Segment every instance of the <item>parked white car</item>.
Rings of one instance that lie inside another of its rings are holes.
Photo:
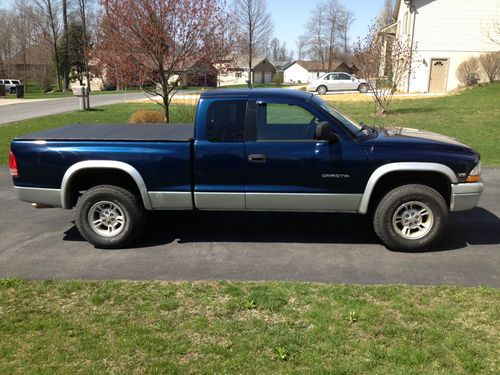
[[[15,93],[16,89],[16,86],[21,85],[21,81],[16,79],[0,79],[0,84],[4,84],[5,86],[5,92],[8,93]]]
[[[360,79],[350,74],[342,72],[331,72],[323,75],[315,80],[308,83],[307,90],[313,92],[315,91],[319,94],[325,94],[329,91],[340,91],[357,90],[360,92],[365,93],[369,90],[369,86],[367,81],[363,79]]]

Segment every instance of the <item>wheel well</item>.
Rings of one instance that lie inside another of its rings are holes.
[[[74,207],[81,193],[97,185],[112,185],[122,187],[138,197],[142,197],[140,191],[134,179],[126,172],[121,170],[109,168],[88,168],[77,172],[73,175],[72,175],[66,188],[66,202],[68,203],[67,207]]]
[[[368,211],[371,212],[375,209],[380,201],[387,192],[399,186],[409,184],[417,184],[426,185],[434,189],[443,196],[449,208],[450,205],[451,195],[451,182],[448,177],[443,174],[438,172],[418,171],[398,171],[385,174],[378,180],[370,197]]]

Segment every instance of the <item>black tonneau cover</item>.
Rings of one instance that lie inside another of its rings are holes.
[[[194,137],[194,124],[90,124],[75,124],[65,127],[52,129],[33,133],[16,137],[15,140],[57,140],[80,141],[97,141],[101,140],[106,141],[191,141]]]

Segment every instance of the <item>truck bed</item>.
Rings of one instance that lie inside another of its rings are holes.
[[[194,124],[181,124],[83,124],[76,124],[64,127],[47,130],[16,137],[15,140],[44,140],[49,141],[53,140],[82,141],[151,141],[188,142],[194,139]]]

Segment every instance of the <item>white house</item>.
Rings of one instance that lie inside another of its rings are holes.
[[[465,60],[472,56],[476,57],[483,53],[500,50],[500,36],[496,35],[500,21],[500,0],[398,0],[396,8],[397,22],[386,29],[395,31],[396,37],[407,37],[416,50],[415,56],[413,56],[412,65],[414,72],[409,81],[405,80],[400,90],[408,92],[446,92],[456,88],[461,84],[456,77],[457,67]],[[484,75],[481,80],[487,80]]]
[[[329,70],[325,67],[323,63],[319,61],[309,61],[297,60],[285,67],[283,73],[284,83],[306,83],[313,80],[326,73],[332,71],[354,73],[353,68],[348,66],[345,62],[338,60],[334,60],[331,65],[333,68]]]

